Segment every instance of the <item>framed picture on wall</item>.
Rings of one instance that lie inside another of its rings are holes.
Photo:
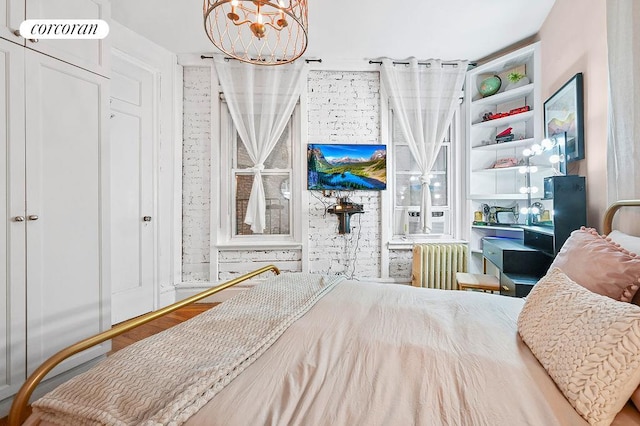
[[[577,73],[548,99],[544,103],[544,131],[547,138],[566,133],[566,150],[565,154],[567,163],[583,159],[585,158],[584,141],[583,94],[583,73]]]

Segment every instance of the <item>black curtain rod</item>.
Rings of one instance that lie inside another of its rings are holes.
[[[407,65],[411,64],[409,62],[405,62],[393,61],[392,64],[395,65]],[[459,65],[456,63],[450,63],[444,62],[440,65],[447,66],[453,66],[457,67]],[[369,64],[377,64],[381,65],[383,61],[377,61],[369,60]],[[418,62],[417,65],[422,65],[431,66],[431,62]]]
[[[322,59],[304,59],[306,63],[313,62],[315,62],[322,63]],[[209,56],[201,55],[201,59],[213,59],[213,56]],[[228,57],[224,57],[224,58],[226,61],[236,59],[234,58]]]
[[[306,63],[315,62],[320,63],[324,62],[319,58],[317,59],[304,59]],[[393,61],[392,64],[397,65],[409,65],[409,62],[405,62]],[[442,65],[447,66],[458,66],[458,63],[453,63],[443,62]],[[377,64],[381,65],[382,61],[369,60],[368,63],[371,64]],[[419,65],[431,66],[431,63],[427,62],[418,62],[418,66]],[[470,62],[468,65],[469,68],[475,67],[478,64],[475,62]],[[213,59],[213,56],[209,56],[201,55],[201,59]],[[231,57],[223,57],[226,61],[236,59]]]
[[[395,65],[409,65],[409,62],[403,62],[393,61],[392,64]],[[444,66],[453,66],[457,67],[459,65],[456,63],[449,63],[445,62],[441,64]],[[468,69],[470,69],[474,68],[478,64],[475,62],[469,62],[468,65]],[[378,61],[368,60],[369,64],[377,64],[381,65],[383,61]],[[427,62],[418,62],[418,65],[426,65],[427,67],[431,66],[431,63]]]

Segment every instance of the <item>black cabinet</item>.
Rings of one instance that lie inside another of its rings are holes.
[[[511,296],[522,297],[527,295],[540,277],[544,275],[558,252],[571,233],[582,226],[586,225],[586,190],[584,177],[570,175],[545,178],[544,183],[545,203],[552,203],[550,220],[543,222],[535,222],[530,225],[520,225],[524,230],[523,240],[494,237],[483,237],[483,255],[486,261],[490,262],[500,271],[500,294]]]
[[[537,280],[545,274],[552,261],[553,257],[535,248],[524,245],[520,240],[495,237],[484,237],[483,242],[483,255],[485,259],[495,265],[500,272],[500,293],[504,295],[522,297],[527,295]]]
[[[567,176],[553,176],[544,179],[544,200],[550,202],[552,213],[550,222],[537,224],[535,223],[530,226],[524,226],[524,244],[536,248],[554,256],[559,252],[563,244],[574,230],[586,225],[586,185],[584,176],[569,175]]]

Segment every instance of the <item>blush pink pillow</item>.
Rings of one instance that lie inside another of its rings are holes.
[[[635,254],[630,252],[608,238],[599,235],[594,229],[583,227],[579,230],[573,231],[556,257],[550,268],[557,267],[563,271],[571,280],[596,293],[607,296],[619,301],[630,302],[640,286],[640,258]]]

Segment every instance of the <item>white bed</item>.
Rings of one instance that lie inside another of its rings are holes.
[[[269,425],[588,425],[518,333],[518,319],[526,300],[484,293],[422,289],[408,286],[344,280],[301,274],[286,274],[268,280],[197,317],[115,354],[91,371],[74,379],[34,404],[34,412],[27,424],[102,424],[75,417],[79,414],[111,419],[104,424]],[[614,419],[613,425],[640,425],[640,414],[629,401]],[[236,341],[228,336],[231,329],[243,330],[237,344],[248,350],[229,363]],[[302,296],[294,278],[313,282],[314,291]],[[149,382],[140,385],[134,371],[146,368]],[[214,381],[191,380],[196,375],[219,375]],[[145,388],[161,394],[160,401],[144,395]],[[273,321],[270,311],[291,310]],[[115,371],[116,379],[104,375],[104,371]],[[99,400],[99,394],[107,395],[108,403]],[[228,312],[232,320],[220,319]],[[254,335],[259,329],[265,337]],[[219,372],[217,365],[227,365]],[[102,412],[107,405],[111,413]]]
[[[187,421],[186,425],[323,425],[374,425],[378,424],[419,425],[581,425],[586,424],[566,400],[517,334],[516,321],[524,300],[474,292],[457,292],[414,288],[406,286],[344,281],[338,284],[297,321],[263,354]],[[114,384],[106,381],[79,391],[80,396],[97,393],[97,388]],[[78,408],[85,403],[65,395]],[[157,380],[162,380],[163,371],[157,371]],[[130,407],[123,402],[122,412]],[[162,348],[152,350],[160,354]]]

